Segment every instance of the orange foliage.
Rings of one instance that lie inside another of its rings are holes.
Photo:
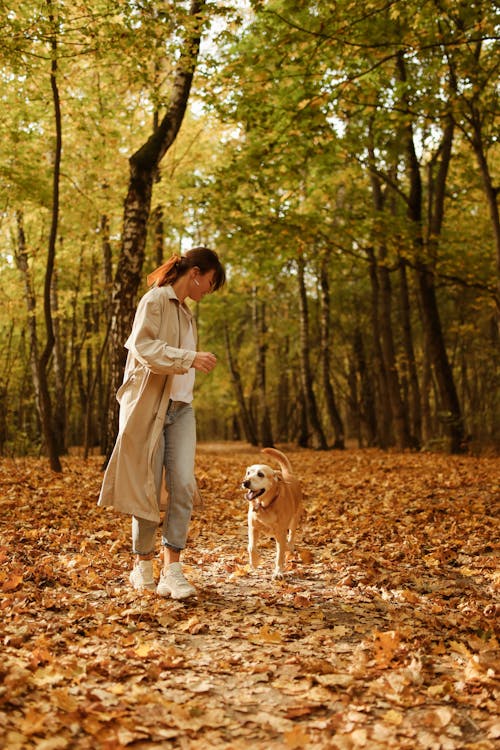
[[[374,450],[323,453],[295,449],[288,453],[304,488],[306,512],[299,535],[299,550],[288,558],[288,573],[284,581],[271,581],[274,541],[263,542],[261,568],[251,573],[246,554],[246,505],[240,485],[246,465],[261,460],[258,451],[244,445],[200,445],[197,471],[203,503],[196,507],[184,560],[188,576],[199,590],[198,601],[178,602],[129,589],[129,519],[95,507],[101,479],[100,459],[66,458],[62,475],[52,474],[42,460],[4,460],[0,465],[1,500],[0,563],[2,661],[0,665],[0,746],[13,750],[28,748],[110,750],[177,747],[192,750],[225,747],[232,749],[313,748],[389,750],[393,748],[493,750],[500,735],[498,718],[498,645],[495,629],[498,612],[498,516],[500,492],[500,459],[387,453]]]

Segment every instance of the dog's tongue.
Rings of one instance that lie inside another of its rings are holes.
[[[253,494],[252,490],[247,490],[249,491],[245,494],[245,498],[249,501],[250,501],[253,499],[254,493]]]

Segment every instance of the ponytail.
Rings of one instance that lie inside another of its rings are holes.
[[[149,287],[155,284],[159,287],[169,284],[173,284],[180,277],[187,273],[190,269],[195,267],[199,269],[202,275],[212,270],[215,271],[212,291],[215,291],[223,286],[226,279],[225,270],[218,257],[216,252],[205,247],[196,247],[186,252],[186,254],[181,256],[174,254],[163,264],[150,273],[147,277],[147,283]]]

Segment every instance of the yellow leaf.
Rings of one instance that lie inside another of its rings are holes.
[[[149,643],[143,642],[134,648],[134,650],[135,654],[140,658],[148,656],[152,649],[152,645]]]
[[[397,726],[401,724],[403,720],[403,716],[400,712],[393,709],[389,709],[383,716],[385,722]]]
[[[340,638],[348,634],[349,630],[346,626],[342,625],[335,625],[332,630],[332,634],[335,639]]]
[[[446,689],[446,685],[444,684],[440,684],[436,685],[430,686],[427,689],[427,694],[431,697],[435,697],[442,694]]]
[[[281,643],[283,639],[280,633],[276,631],[271,630],[267,624],[260,629],[259,633],[259,637],[263,642],[272,643]]]
[[[52,691],[51,696],[51,702],[60,709],[67,712],[72,712],[77,710],[78,706],[78,702],[74,696],[69,693],[67,689],[61,688]]]
[[[464,656],[468,658],[472,656],[470,652],[464,644],[456,641],[451,641],[450,646],[451,650]]]
[[[287,747],[293,749],[305,747],[307,746],[310,740],[309,736],[304,732],[300,726],[296,726],[291,730],[284,733],[285,743]]]

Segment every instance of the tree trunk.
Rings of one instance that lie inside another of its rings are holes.
[[[265,320],[265,304],[258,299],[257,290],[253,290],[253,301],[252,314],[256,356],[256,393],[258,397],[257,404],[259,442],[265,446],[272,446],[274,442],[272,432],[267,395],[266,357],[267,353],[267,328]]]
[[[375,404],[375,395],[373,385],[373,378],[369,372],[367,367],[362,334],[358,327],[354,333],[354,338],[353,347],[356,366],[356,370],[359,375],[360,382],[358,404],[361,425],[360,426],[361,436],[363,441],[363,429],[366,436],[368,448],[377,445],[377,424]]]
[[[102,254],[101,258],[102,280],[104,290],[102,305],[97,308],[97,316],[103,315],[107,325],[106,344],[108,348],[111,317],[113,281],[112,252],[110,233],[109,217],[104,214],[100,218],[101,238],[101,248]],[[97,391],[97,417],[100,451],[105,456],[108,438],[108,424],[107,415],[110,389],[109,374],[106,367],[102,365],[103,357],[96,363],[96,380],[95,387]],[[91,417],[87,413],[89,406],[87,406],[86,417],[86,422]]]
[[[164,231],[163,212],[163,208],[161,204],[158,204],[153,211],[153,255],[155,259],[155,265],[160,266],[164,261]]]
[[[53,426],[58,455],[63,455],[67,453],[66,438],[66,395],[65,391],[66,369],[66,364],[64,354],[63,356],[64,345],[62,338],[59,309],[58,290],[58,279],[56,270],[54,270],[50,292],[51,296],[51,309],[53,318],[54,338],[53,359],[52,357],[55,386],[55,398]]]
[[[16,263],[23,276],[25,292],[25,299],[28,315],[29,349],[29,358],[36,405],[40,415],[40,407],[41,399],[40,394],[38,341],[36,311],[36,298],[29,266],[28,257],[24,227],[23,215],[21,211],[16,211],[17,233]]]
[[[59,211],[59,186],[62,144],[62,125],[59,93],[57,79],[58,74],[57,51],[57,40],[54,32],[51,41],[51,49],[52,55],[50,76],[53,102],[56,137],[53,175],[52,208],[51,226],[49,238],[44,289],[44,312],[46,331],[46,343],[39,360],[40,408],[41,421],[45,444],[51,469],[57,472],[62,472],[56,436],[53,423],[52,406],[48,378],[48,366],[55,342],[51,305],[51,287],[55,264]],[[55,29],[56,25],[52,10],[52,0],[47,0],[51,28]]]
[[[51,55],[51,65],[50,78],[54,111],[55,133],[51,223],[48,246],[43,295],[46,341],[43,351],[39,356],[35,314],[35,297],[29,274],[27,251],[21,213],[17,214],[18,228],[18,267],[23,271],[25,278],[26,297],[28,308],[31,344],[30,357],[33,382],[45,447],[51,469],[57,472],[62,472],[59,449],[53,422],[53,412],[49,384],[49,361],[53,351],[55,340],[51,304],[51,292],[55,262],[59,211],[59,186],[62,144],[62,128],[60,102],[57,80],[58,75],[56,25],[53,13],[51,0],[47,0],[50,24],[54,32],[50,39]]]
[[[445,429],[449,437],[449,449],[451,453],[460,453],[463,449],[464,433],[460,407],[451,368],[445,347],[435,290],[433,273],[429,270],[425,263],[417,263],[417,273],[425,328],[427,332],[430,350],[429,352],[435,375],[440,399],[440,407],[438,411],[438,419]]]
[[[226,349],[226,354],[239,413],[240,420],[246,440],[252,445],[258,445],[258,438],[253,419],[246,405],[240,374],[233,356],[228,327],[226,322],[224,322],[224,334]]]
[[[481,174],[492,225],[496,252],[496,267],[497,271],[496,286],[496,297],[495,301],[496,307],[496,326],[497,342],[500,341],[500,217],[498,201],[499,188],[494,187],[493,182],[486,155],[484,151],[483,142],[481,134],[481,123],[480,125],[479,115],[473,124],[474,129],[474,133],[472,141],[473,148],[477,158]]]
[[[453,62],[453,56],[447,56],[450,74],[450,80],[455,93],[463,102],[463,117],[470,129],[457,116],[457,121],[465,136],[471,144],[478,163],[491,221],[496,254],[496,272],[495,317],[494,321],[495,327],[496,343],[500,342],[500,214],[498,200],[500,188],[493,183],[493,175],[488,162],[487,152],[489,144],[496,155],[498,125],[494,117],[495,111],[494,105],[484,106],[487,98],[483,98],[483,106],[481,106],[481,98],[490,83],[493,83],[493,92],[497,84],[497,64],[486,73],[487,68],[482,67],[482,61],[485,51],[483,43],[478,42],[468,50],[468,54],[472,53],[475,71],[474,86],[459,90],[458,85],[459,76]],[[492,130],[488,137],[484,132],[485,124],[488,120],[492,126]],[[482,74],[478,73],[482,69]]]
[[[422,418],[419,381],[415,357],[411,322],[410,301],[406,268],[406,261],[400,257],[399,268],[401,323],[405,356],[405,366],[408,382],[408,405],[411,443],[414,448],[420,448],[422,441]]]
[[[148,140],[129,160],[130,171],[128,191],[125,201],[121,247],[114,281],[111,305],[110,356],[110,387],[107,422],[107,437],[104,454],[108,460],[117,435],[119,410],[115,395],[122,381],[126,355],[124,344],[130,332],[135,312],[136,297],[141,279],[147,233],[147,224],[151,208],[152,189],[160,162],[176,138],[183,120],[187,105],[199,50],[203,22],[202,13],[206,0],[192,0],[189,11],[193,22],[185,42],[185,46],[179,60],[174,78],[172,92],[167,112]]]
[[[291,426],[291,403],[290,390],[291,392],[289,369],[286,367],[279,367],[277,403],[276,410],[276,431],[278,440],[284,442],[289,442],[292,433]],[[277,355],[279,363],[285,363],[289,361],[289,338],[287,334]]]
[[[330,346],[331,338],[330,298],[328,272],[329,262],[329,253],[327,253],[323,259],[321,264],[320,275],[320,284],[321,292],[320,296],[321,314],[320,325],[321,347],[321,364],[327,411],[334,433],[334,443],[333,448],[338,449],[345,449],[345,443],[344,426],[338,409],[330,376],[331,366]]]
[[[410,447],[410,440],[407,416],[401,394],[401,389],[396,360],[396,354],[392,326],[392,292],[389,271],[386,265],[386,254],[385,249],[382,245],[379,250],[379,261],[378,265],[380,296],[380,325],[382,350],[387,381],[388,391],[390,401],[396,447],[400,450],[404,450]]]
[[[307,296],[304,279],[305,261],[300,255],[297,261],[299,293],[300,327],[300,368],[303,394],[306,410],[306,416],[309,424],[312,430],[315,447],[324,450],[328,449],[327,443],[320,420],[314,390],[309,358],[309,326]]]
[[[415,263],[424,327],[429,346],[429,353],[438,388],[439,398],[438,415],[448,435],[449,441],[449,449],[453,454],[463,451],[464,430],[460,406],[451,368],[446,349],[438,307],[434,279],[434,273],[431,262],[436,250],[441,231],[444,213],[445,186],[450,162],[454,131],[454,122],[448,118],[434,162],[439,161],[435,183],[432,179],[432,173],[435,163],[429,164],[429,182],[427,192],[429,223],[427,241],[424,241],[422,225],[423,203],[422,177],[414,143],[413,128],[411,121],[406,127],[406,148],[409,172],[410,190],[408,200],[408,216],[414,226],[416,257]],[[398,54],[398,73],[402,82],[406,82],[406,71],[403,53]]]
[[[409,447],[410,442],[407,416],[405,411],[401,393],[392,326],[392,289],[389,270],[387,266],[387,250],[383,239],[374,236],[374,240],[378,248],[377,259],[372,261],[377,276],[378,302],[378,324],[380,335],[380,346],[385,375],[384,379],[389,403],[393,432],[397,448],[403,450]],[[381,215],[384,209],[385,197],[380,180],[376,173],[372,168],[371,181],[373,202],[375,213]],[[374,150],[371,145],[369,149],[371,163],[375,164]]]
[[[393,444],[392,420],[393,416],[385,365],[381,343],[380,308],[380,286],[376,258],[373,248],[368,248],[367,253],[369,261],[369,273],[371,285],[371,306],[370,313],[373,347],[373,368],[376,393],[371,396],[375,414],[376,438],[375,442],[384,449]],[[366,364],[362,366],[366,371]],[[365,356],[363,350],[363,361]]]

